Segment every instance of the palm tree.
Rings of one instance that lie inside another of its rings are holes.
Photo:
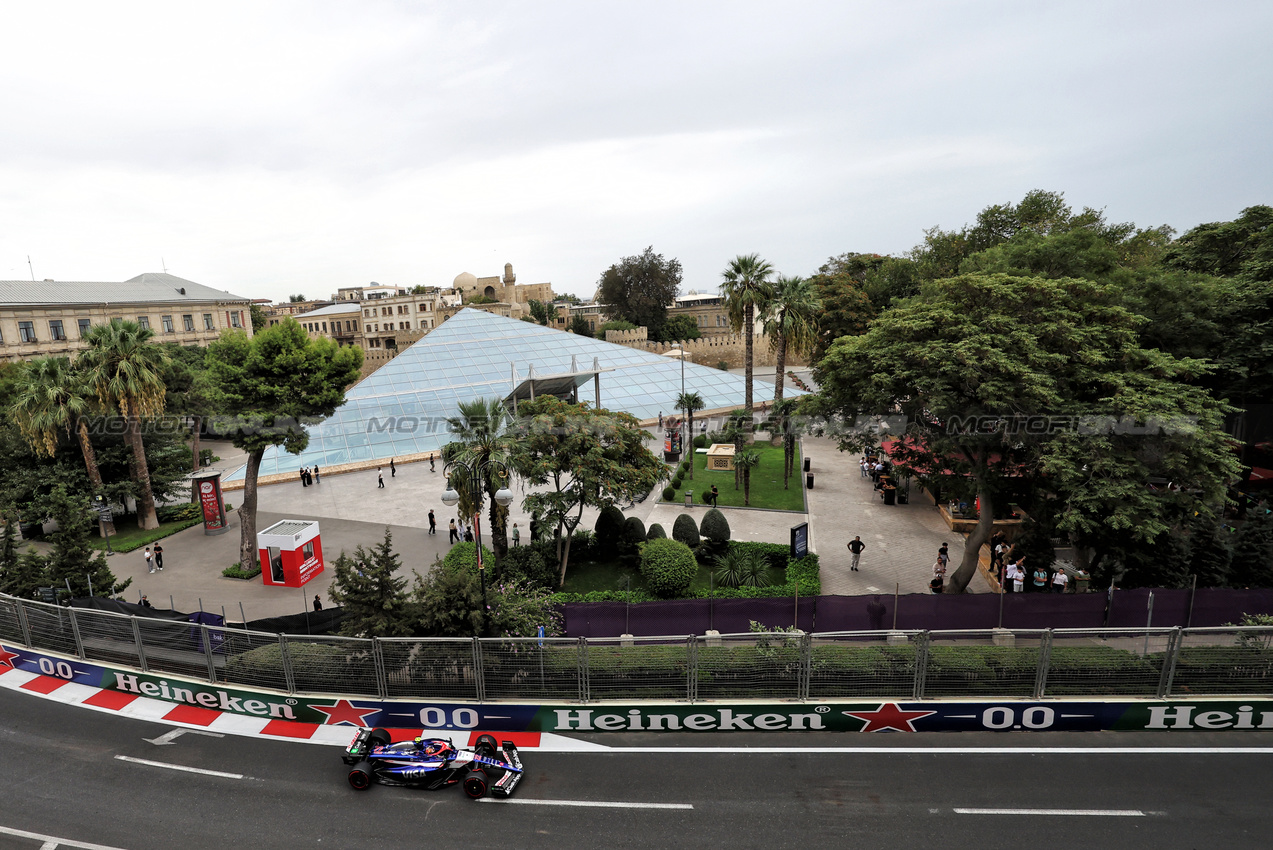
[[[723,275],[721,290],[733,329],[737,332],[741,329],[745,337],[745,407],[748,417],[753,414],[753,368],[754,320],[758,310],[763,314],[767,309],[771,297],[769,279],[773,272],[772,266],[754,254],[738,256],[730,262]]]
[[[60,433],[74,434],[78,441],[86,466],[88,478],[95,494],[104,488],[85,418],[92,411],[96,398],[81,372],[75,371],[67,357],[43,357],[34,359],[25,364],[25,373],[19,393],[14,402],[12,411],[22,433],[37,455],[52,457],[57,448]]]
[[[751,470],[760,463],[760,453],[752,448],[735,454],[734,462],[737,469],[741,470],[743,485],[745,506],[749,506],[750,482]]]
[[[763,324],[765,333],[769,336],[776,355],[776,369],[774,401],[780,401],[783,397],[786,361],[788,353],[799,354],[807,352],[817,340],[818,324],[818,313],[822,306],[812,283],[801,277],[778,277],[773,287],[770,311]]]
[[[153,329],[140,327],[136,322],[114,319],[109,323],[90,327],[84,336],[90,347],[81,354],[77,365],[83,369],[100,402],[108,408],[118,409],[125,419],[126,435],[132,451],[133,476],[139,490],[138,507],[138,526],[145,530],[157,528],[158,522],[140,425],[141,418],[161,415],[164,410],[166,387],[163,377],[169,356],[152,341]]]
[[[508,549],[506,530],[507,508],[499,506],[495,500],[495,493],[509,483],[493,464],[503,464],[511,471],[510,451],[512,446],[511,428],[513,420],[502,400],[494,397],[459,403],[459,416],[447,418],[447,423],[455,440],[444,448],[443,455],[447,461],[461,461],[471,468],[486,465],[483,484],[490,503],[490,525],[492,548],[498,562],[504,558]],[[461,495],[461,505],[467,505],[472,515],[480,505],[481,495],[465,493],[469,479],[461,474],[459,481],[449,482]]]
[[[684,449],[690,460],[689,477],[693,481],[694,456],[691,450],[693,442],[693,413],[703,409],[704,403],[702,396],[696,392],[688,392],[678,395],[674,405],[686,413],[689,437]]]

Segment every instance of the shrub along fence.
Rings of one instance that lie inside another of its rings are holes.
[[[95,610],[68,608],[0,596],[0,641],[152,673],[180,675],[214,683],[298,693],[377,697],[382,699],[551,701],[768,699],[805,701],[821,699],[983,697],[987,698],[1231,696],[1273,695],[1273,627],[926,631],[771,632],[704,636],[515,639],[373,638],[284,635],[196,623],[179,623]]]

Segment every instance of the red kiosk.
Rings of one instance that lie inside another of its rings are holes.
[[[281,521],[258,533],[257,539],[263,583],[268,586],[301,587],[324,570],[318,522],[288,519]]]

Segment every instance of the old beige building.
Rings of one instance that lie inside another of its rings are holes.
[[[88,346],[82,339],[88,327],[118,319],[134,321],[153,330],[156,342],[173,342],[183,345],[207,345],[227,329],[243,329],[251,336],[250,299],[164,273],[146,273],[123,282],[41,281],[0,281],[0,361],[24,360],[47,355],[72,355]]]

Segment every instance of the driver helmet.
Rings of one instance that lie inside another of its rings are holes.
[[[435,739],[428,739],[421,737],[417,737],[414,742],[417,750],[421,750],[426,756],[440,756],[446,751],[447,747],[446,742]]]

